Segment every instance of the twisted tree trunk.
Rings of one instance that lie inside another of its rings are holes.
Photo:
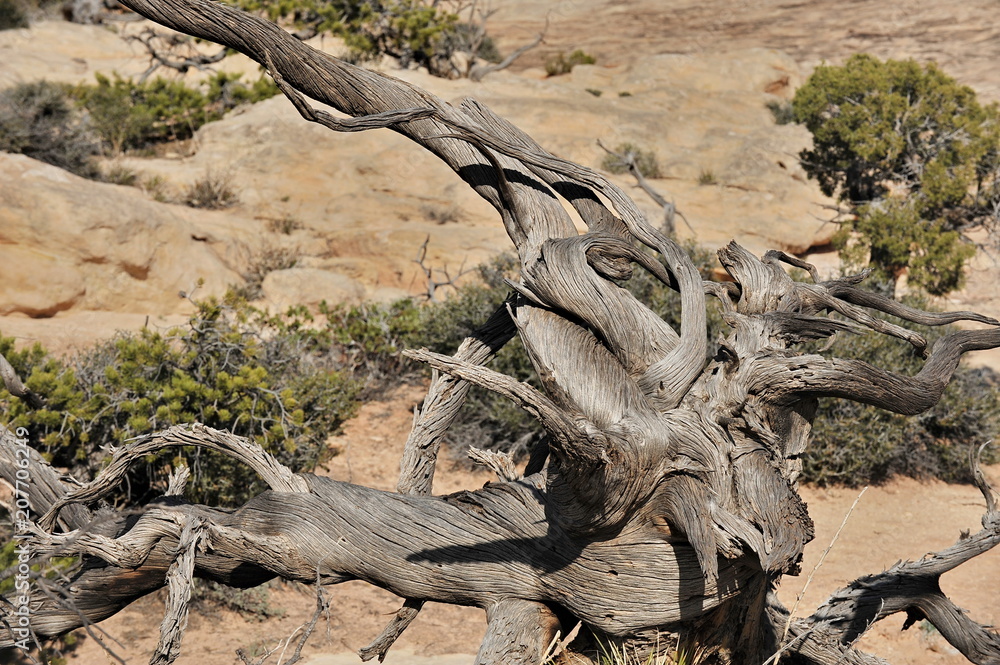
[[[923,370],[911,378],[860,362],[801,352],[799,343],[865,327],[902,338],[926,353],[921,336],[871,316],[872,308],[931,326],[965,319],[996,327],[998,322],[969,312],[935,316],[857,290],[855,280],[797,284],[782,269],[781,262],[802,263],[777,251],[757,258],[733,242],[718,253],[733,283],[706,283],[674,240],[650,226],[629,198],[599,174],[548,154],[529,137],[472,99],[454,107],[408,84],[316,52],[267,21],[207,0],[123,0],[124,5],[168,27],[239,50],[265,66],[304,117],[340,132],[389,127],[435,153],[496,209],[519,254],[523,276],[509,301],[452,356],[410,352],[443,373],[433,383],[405,451],[398,494],[288,471],[246,441],[199,426],[171,429],[121,449],[103,474],[83,488],[66,488],[38,456],[21,453],[16,437],[4,431],[0,472],[13,486],[26,458],[34,478],[28,541],[34,554],[82,554],[84,568],[64,583],[37,580],[30,599],[33,631],[49,637],[110,616],[147,592],[169,586],[168,618],[153,662],[172,662],[179,650],[191,574],[241,587],[276,577],[326,585],[360,578],[407,598],[405,606],[362,656],[382,656],[427,600],[482,607],[489,627],[476,663],[537,665],[556,628],[582,622],[594,631],[642,645],[661,632],[677,633],[702,662],[761,663],[777,652],[798,662],[879,662],[849,646],[872,622],[898,610],[925,614],[973,663],[1000,663],[1000,641],[956,609],[936,586],[939,575],[1000,541],[1000,521],[988,487],[984,530],[930,560],[898,567],[845,588],[812,617],[791,620],[770,592],[780,575],[795,574],[813,529],[795,482],[819,396],[839,396],[903,413],[917,413],[936,403],[964,351],[1000,347],[1000,327],[952,333],[932,347]],[[439,438],[453,421],[470,383],[507,395],[539,420],[549,436],[533,454],[525,477],[517,477],[506,459],[482,455],[502,477],[478,491],[433,498],[430,493]],[[176,496],[183,481],[135,514],[96,515],[84,507],[110,491],[133,459],[170,445],[201,445],[223,451],[249,463],[272,487],[234,512],[187,504]],[[682,327],[677,332],[621,287],[638,265],[681,293]],[[544,385],[544,393],[484,366],[514,333],[520,336]],[[720,299],[730,331],[715,358],[706,358],[706,295]],[[0,647],[18,642],[13,604],[3,604],[0,613],[11,628]],[[578,235],[559,197],[574,205],[589,229]],[[303,94],[351,116],[343,119],[311,108]]]

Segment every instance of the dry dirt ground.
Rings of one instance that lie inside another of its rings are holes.
[[[912,559],[953,544],[962,530],[978,530],[984,503],[980,494],[972,487],[906,479],[866,490],[802,597],[797,614],[808,614],[833,591],[860,576],[881,571],[901,559]],[[194,611],[178,665],[227,665],[238,662],[235,653],[239,647],[254,655],[274,647],[308,621],[316,607],[313,592],[309,588],[286,585],[272,590],[272,603],[286,611],[284,617],[252,622],[226,610]],[[395,485],[399,454],[412,420],[412,409],[422,396],[422,388],[410,386],[399,389],[389,400],[366,404],[360,413],[332,443],[339,452],[322,474],[389,490]],[[375,637],[401,603],[394,595],[358,581],[329,588],[330,613],[304,649],[308,665],[345,665],[362,662],[354,653]],[[390,665],[470,664],[486,626],[483,612],[478,609],[429,604],[385,660]],[[901,633],[902,615],[882,621],[858,645],[899,665],[956,665],[967,662],[931,628],[921,624]],[[805,549],[804,575],[786,579],[779,592],[787,606],[793,607],[808,577],[833,539],[860,490],[805,488],[803,492],[816,526],[816,539]],[[1000,551],[993,551],[944,576],[942,588],[975,619],[985,624],[1000,624]],[[99,625],[121,643],[105,642],[130,663],[145,663],[157,640],[164,595],[156,593]],[[482,486],[491,475],[454,468],[453,461],[441,461],[434,492],[443,493]],[[85,638],[69,659],[72,664],[89,665],[110,662],[95,639]],[[1000,465],[987,469],[992,481],[1000,485]]]

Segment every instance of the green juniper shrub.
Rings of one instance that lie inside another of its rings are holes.
[[[96,83],[71,86],[43,81],[17,84],[0,92],[0,150],[22,154],[54,165],[85,177],[121,183],[124,172],[119,168],[110,170],[105,177],[94,160],[103,148],[113,154],[147,147],[156,143],[190,138],[196,130],[207,122],[220,119],[226,112],[241,104],[254,103],[279,93],[270,77],[262,76],[254,83],[244,84],[239,75],[220,73],[210,78],[200,87],[190,87],[182,82],[159,79],[140,83],[116,76],[112,78],[97,74]],[[220,197],[198,198],[216,205]]]
[[[934,295],[942,295],[960,288],[964,284],[964,264],[975,255],[976,247],[942,219],[925,220],[919,203],[911,199],[890,198],[859,205],[852,224],[844,225],[834,238],[845,266],[856,269],[866,264],[874,269],[876,277],[891,286],[896,277],[906,271],[909,284]],[[863,241],[852,242],[854,234],[859,234]]]
[[[327,339],[323,343],[336,355],[338,364],[358,379],[364,387],[365,395],[370,397],[382,394],[401,378],[405,379],[414,372],[412,363],[400,355],[403,350],[414,345],[419,325],[419,306],[412,299],[403,299],[388,303],[366,303],[355,306],[338,305],[333,307],[321,306],[321,314],[326,318],[325,331]]]
[[[207,101],[203,93],[180,82],[159,78],[141,84],[115,75],[113,79],[97,73],[96,84],[81,84],[75,88],[74,93],[82,107],[88,112],[92,126],[114,153],[141,148],[153,143],[190,138],[197,129],[207,122],[222,117],[207,110]]]
[[[99,140],[88,128],[74,105],[65,85],[43,81],[17,84],[0,92],[0,150],[22,154],[70,171],[85,177],[98,177],[99,171],[94,160],[99,151]]]
[[[857,268],[866,263],[891,281],[907,269],[909,283],[937,295],[962,287],[961,267],[974,253],[962,232],[991,220],[1000,199],[1000,118],[996,105],[981,106],[974,91],[946,75],[933,63],[922,66],[913,61],[881,61],[870,55],[858,54],[841,66],[820,66],[795,95],[792,106],[795,121],[805,125],[813,133],[813,146],[800,154],[805,169],[827,195],[838,197],[852,207],[853,217],[844,223],[834,242]]]
[[[80,84],[73,89],[73,94],[80,106],[87,111],[91,125],[114,153],[144,148],[157,143],[189,139],[202,125],[222,118],[226,112],[239,105],[258,102],[278,94],[278,89],[269,77],[262,76],[255,82],[249,85],[242,83],[239,74],[217,73],[206,81],[203,86],[191,87],[183,82],[161,78],[140,82],[115,75],[112,79],[97,73],[95,84]]]
[[[510,291],[503,280],[516,274],[517,258],[512,254],[504,254],[480,268],[481,283],[463,285],[447,300],[421,305],[409,298],[389,303],[367,303],[355,306],[321,304],[319,322],[304,308],[295,308],[273,319],[270,324],[297,338],[307,354],[328,357],[336,366],[349,373],[362,385],[361,399],[377,399],[402,381],[422,382],[428,374],[426,367],[402,357],[403,349],[425,347],[437,352],[450,354],[503,303]],[[533,419],[506,399],[473,386],[457,424],[446,435],[446,445],[458,459],[463,459],[468,446],[524,453],[532,441],[541,435],[541,429]],[[534,372],[519,341],[515,338],[501,350],[490,366],[521,380],[533,381]]]
[[[490,62],[500,61],[500,55],[489,36],[481,33],[482,28],[460,20],[459,13],[467,8],[462,3],[451,0],[234,0],[228,1],[247,11],[262,13],[273,20],[284,20],[311,32],[332,34],[343,38],[349,51],[346,58],[359,63],[374,60],[384,54],[398,59],[402,67],[423,66],[434,76],[451,77],[457,74],[451,62],[453,56],[459,52]]]
[[[183,423],[198,422],[253,439],[294,470],[310,470],[326,456],[325,438],[356,410],[359,385],[349,374],[335,370],[327,360],[306,354],[302,340],[263,326],[261,316],[238,300],[202,301],[188,325],[163,333],[147,329],[102,343],[68,360],[56,359],[39,346],[15,352],[11,339],[0,338],[0,349],[29,386],[47,399],[47,407],[33,411],[0,390],[0,402],[13,427],[27,427],[41,453],[54,465],[67,468],[79,479],[91,479],[109,457],[108,445],[120,445],[131,438]],[[264,488],[245,466],[211,451],[171,449],[149,457],[130,471],[129,482],[117,499],[143,499],[162,491],[169,469],[185,461],[193,470],[187,493],[192,500],[223,505],[243,502]]]
[[[270,76],[263,74],[256,80],[248,85],[242,81],[242,73],[233,73],[217,72],[206,81],[207,89],[205,93],[206,100],[209,105],[219,108],[223,113],[238,106],[257,103],[281,94],[280,89]]]

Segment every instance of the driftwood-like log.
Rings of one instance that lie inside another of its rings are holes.
[[[814,528],[795,483],[820,396],[835,396],[914,414],[936,403],[964,352],[1000,347],[998,321],[972,313],[929,314],[863,291],[857,277],[809,284],[792,281],[782,264],[815,269],[779,251],[756,257],[734,242],[718,252],[732,283],[707,284],[673,238],[651,226],[628,196],[597,172],[558,158],[474,99],[454,106],[408,84],[317,52],[266,20],[209,0],[122,0],[125,5],[167,27],[241,51],[267,68],[303,118],[339,132],[390,128],[432,152],[495,208],[519,256],[522,276],[505,305],[450,357],[418,350],[409,353],[438,370],[405,448],[397,492],[385,492],[288,470],[248,441],[198,425],[174,428],[124,446],[100,475],[82,488],[66,487],[41,458],[4,430],[0,452],[0,476],[11,482],[26,463],[32,476],[31,514],[42,518],[25,528],[35,558],[74,553],[83,562],[68,580],[35,583],[30,598],[33,630],[42,638],[109,617],[153,589],[172,589],[154,662],[170,663],[178,652],[192,576],[248,588],[275,577],[322,585],[362,579],[404,597],[404,606],[361,656],[381,659],[427,600],[481,607],[488,623],[477,664],[537,665],[554,635],[578,625],[639,647],[659,632],[677,633],[702,663],[874,663],[880,660],[852,649],[853,641],[874,622],[895,611],[928,618],[974,663],[996,663],[1000,657],[997,637],[960,612],[936,587],[940,573],[998,544],[996,505],[988,489],[984,530],[940,554],[856,581],[808,617],[790,619],[770,593],[779,576],[796,573]],[[501,478],[479,490],[438,497],[431,494],[440,439],[452,423],[471,383],[505,395],[540,421],[548,436],[519,475],[505,459],[479,455]],[[118,513],[90,508],[122,479],[130,461],[168,446],[211,446],[250,465],[271,487],[235,511],[191,504],[179,497],[185,479],[175,476],[162,498]],[[888,368],[801,351],[799,344],[845,331],[898,336],[927,357],[916,376],[903,376]],[[681,323],[677,331],[619,285],[641,269],[680,293]],[[490,358],[517,333],[539,375],[541,391],[487,368]],[[923,336],[875,316],[881,312],[929,326],[967,320],[987,327],[947,334],[928,350]],[[719,298],[729,329],[715,358],[707,357],[706,296]],[[0,365],[10,392],[31,400],[7,365]],[[579,234],[561,202],[572,205],[589,229]],[[13,604],[0,604],[0,619],[11,625]],[[346,117],[315,109],[307,99],[318,100]],[[0,636],[0,648],[15,644],[13,632]]]

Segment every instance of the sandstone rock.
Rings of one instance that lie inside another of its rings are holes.
[[[342,304],[349,305],[358,304],[366,299],[366,290],[363,285],[349,277],[325,270],[312,268],[290,268],[269,273],[262,283],[263,303],[278,312],[286,310],[289,306],[301,304],[312,307],[324,302],[331,306]]]
[[[0,315],[20,313],[36,318],[50,317],[77,304],[86,293],[86,289],[73,271],[64,269],[57,257],[34,248],[17,245],[0,244]]]
[[[192,292],[203,279],[203,294],[218,294],[241,279],[231,265],[233,250],[247,233],[221,215],[154,202],[137,189],[89,181],[23,156],[0,153],[0,313],[22,312],[31,316],[48,316],[72,306],[83,309],[121,311],[143,311],[167,314],[186,309],[189,305],[177,296],[180,291]],[[219,238],[212,243],[206,234]]]
[[[53,257],[52,285],[34,286],[13,274],[14,259],[0,263],[0,278],[7,280],[0,310],[46,316],[61,309],[170,313],[188,311],[176,292],[192,290],[201,276],[206,284],[197,294],[216,294],[242,278],[262,250],[276,246],[297,256],[295,268],[264,275],[265,304],[274,307],[336,299],[389,298],[426,292],[426,277],[414,260],[422,243],[428,242],[424,266],[455,275],[511,247],[495,212],[436,158],[389,130],[339,135],[302,120],[285,98],[278,97],[233,113],[200,129],[193,143],[194,154],[154,158],[129,157],[121,161],[145,178],[159,176],[173,196],[208,173],[229,177],[242,203],[228,211],[206,212],[156,202],[135,189],[86,181],[22,157],[0,156],[0,220],[6,251],[23,266],[30,251]],[[686,55],[658,55],[607,65],[580,66],[571,75],[541,80],[500,71],[480,83],[435,79],[420,71],[388,71],[452,101],[473,95],[528,132],[553,153],[596,168],[605,155],[595,144],[634,143],[657,152],[664,177],[652,183],[684,212],[694,231],[679,223],[680,235],[714,247],[736,238],[758,253],[774,247],[799,252],[824,243],[832,229],[813,218],[816,203],[825,201],[793,158],[810,140],[803,128],[775,125],[765,102],[788,94],[803,76],[792,60],[773,50],[748,49],[696,58]],[[96,70],[135,73],[136,69],[120,68],[128,49],[104,28],[43,22],[30,31],[36,38],[0,35],[0,48],[18,52],[16,60],[0,61],[0,81],[27,77],[47,66],[61,80],[88,80]],[[613,177],[657,221],[662,212],[625,176]],[[68,56],[71,49],[83,49],[86,71]],[[698,185],[699,176],[711,170],[718,185]],[[281,220],[292,220],[288,235],[279,231]],[[128,67],[145,67],[145,58],[137,58]]]

